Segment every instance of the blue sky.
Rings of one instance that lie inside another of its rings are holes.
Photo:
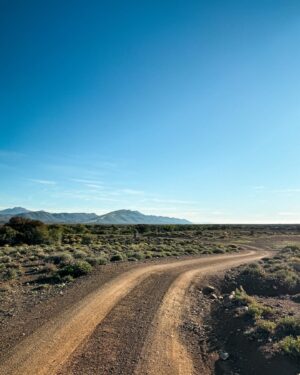
[[[0,8],[0,208],[19,205],[32,209],[43,209],[51,211],[80,211],[102,213],[121,208],[136,209],[146,213],[184,217],[196,222],[300,222],[300,176],[299,171],[300,105],[300,4],[298,0],[285,0],[139,1],[52,0],[40,1],[2,0]]]

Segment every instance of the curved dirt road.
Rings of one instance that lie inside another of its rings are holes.
[[[53,318],[13,348],[0,365],[0,374],[12,375],[75,374],[193,374],[193,366],[186,349],[181,345],[177,332],[177,327],[180,322],[182,304],[184,303],[185,293],[195,275],[211,273],[264,257],[266,252],[249,251],[241,254],[212,256],[154,265],[148,265],[128,271],[108,282],[73,306]]]

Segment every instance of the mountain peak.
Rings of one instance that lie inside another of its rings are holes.
[[[0,210],[0,214],[3,215],[16,215],[25,213],[30,212],[28,209],[21,207],[14,207],[12,208],[5,209],[1,211]]]

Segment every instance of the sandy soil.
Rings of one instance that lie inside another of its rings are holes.
[[[186,291],[194,277],[200,273],[204,275],[218,270],[227,268],[265,256],[264,252],[249,251],[241,254],[212,256],[152,265],[147,264],[127,270],[101,285],[66,308],[59,311],[22,340],[16,340],[16,345],[8,348],[1,356],[0,374],[12,375],[47,374],[130,374],[134,373],[139,374],[193,374],[193,364],[186,349],[179,340],[178,331]],[[101,356],[93,355],[93,361],[82,360],[91,357],[91,343],[97,338],[106,336],[106,340],[99,342]],[[130,353],[129,360],[125,360],[126,349]],[[131,327],[128,332],[125,327]],[[89,371],[85,366],[90,366]]]

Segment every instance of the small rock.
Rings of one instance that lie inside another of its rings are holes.
[[[218,299],[218,296],[214,293],[213,292],[210,296],[210,298],[216,300],[214,299]]]
[[[225,361],[226,360],[229,358],[229,353],[228,353],[224,351],[220,351],[219,355],[221,359]]]
[[[211,286],[212,285],[207,285],[207,286],[202,289],[204,290],[202,290],[204,294],[210,294],[214,292],[215,292],[215,287]]]

